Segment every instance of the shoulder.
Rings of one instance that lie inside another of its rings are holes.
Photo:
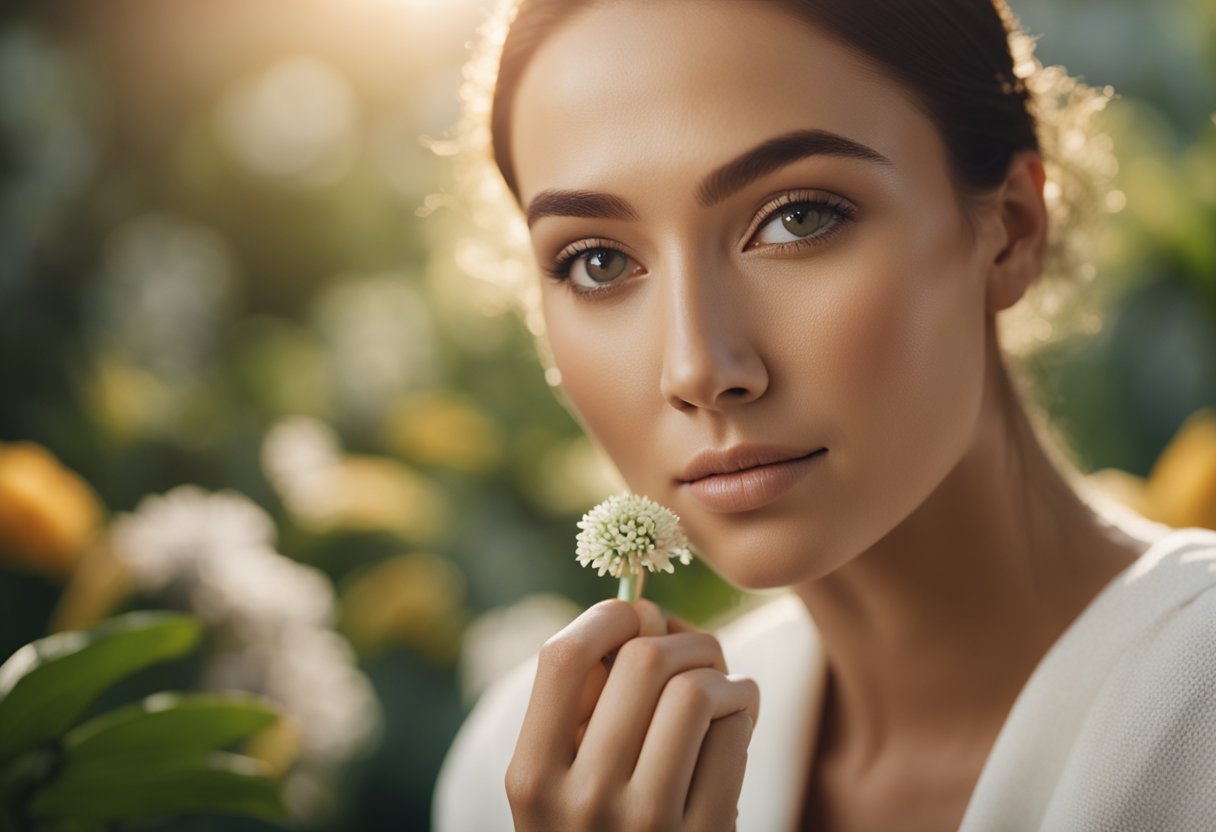
[[[519,665],[491,686],[479,699],[460,729],[448,751],[436,781],[432,814],[433,828],[436,832],[459,832],[476,829],[486,832],[508,831],[514,828],[504,782],[505,774],[511,759],[530,696],[535,675],[537,660],[535,656]]]
[[[1178,532],[1147,561],[1128,571],[1128,577],[1171,587],[1155,615],[1145,616],[1143,629],[1110,669],[1089,709],[1056,795],[1076,797],[1054,807],[1058,816],[1072,829],[1123,828],[1205,829],[1216,814],[1216,533],[1198,529]],[[1127,588],[1129,602],[1135,599],[1134,585]],[[1141,600],[1147,602],[1153,595],[1146,592]]]

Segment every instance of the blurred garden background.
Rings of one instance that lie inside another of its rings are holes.
[[[528,333],[501,288],[468,273],[485,272],[467,215],[452,208],[454,179],[444,142],[458,118],[461,68],[486,7],[484,0],[179,0],[7,0],[0,9],[0,661],[31,639],[137,608],[192,611],[207,625],[201,653],[136,675],[110,694],[114,701],[159,689],[256,691],[277,702],[288,717],[249,748],[283,779],[292,827],[323,830],[427,829],[434,775],[463,716],[484,686],[585,607],[615,590],[573,562],[574,522],[614,487],[613,474],[552,394]],[[1035,389],[1086,468],[1145,514],[1178,525],[1216,525],[1216,218],[1216,0],[1020,0],[1013,7],[1039,42],[1039,57],[1120,93],[1103,120],[1121,162],[1079,323],[1064,331],[1046,326],[1025,354]],[[697,563],[675,581],[653,580],[647,594],[689,619],[706,624],[746,601]],[[271,823],[194,816],[138,826],[147,829],[279,829]]]

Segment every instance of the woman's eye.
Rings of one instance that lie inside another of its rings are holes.
[[[569,278],[576,286],[586,290],[596,290],[613,283],[632,272],[630,268],[631,258],[618,250],[607,248],[595,248],[584,252],[573,259],[569,267]]]
[[[826,205],[808,202],[799,202],[786,205],[777,210],[773,216],[759,228],[754,237],[754,244],[758,245],[787,243],[810,238],[831,227],[839,220],[840,212]]]

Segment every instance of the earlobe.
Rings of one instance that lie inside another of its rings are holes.
[[[988,282],[988,310],[994,313],[1013,306],[1042,273],[1047,240],[1048,218],[1043,194],[1046,177],[1039,153],[1024,150],[1014,156],[1005,181],[999,190],[997,209],[1004,231],[1004,244],[991,261]]]

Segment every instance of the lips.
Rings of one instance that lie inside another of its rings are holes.
[[[705,451],[695,456],[681,472],[677,478],[680,483],[688,483],[718,474],[728,474],[766,465],[803,459],[827,450],[823,448],[813,450],[751,444],[742,444],[721,451],[715,450]]]
[[[742,445],[723,451],[708,451],[698,455],[680,474],[679,483],[707,509],[713,512],[730,513],[756,510],[774,502],[820,466],[819,459],[827,454],[826,448],[810,451],[769,446]]]

